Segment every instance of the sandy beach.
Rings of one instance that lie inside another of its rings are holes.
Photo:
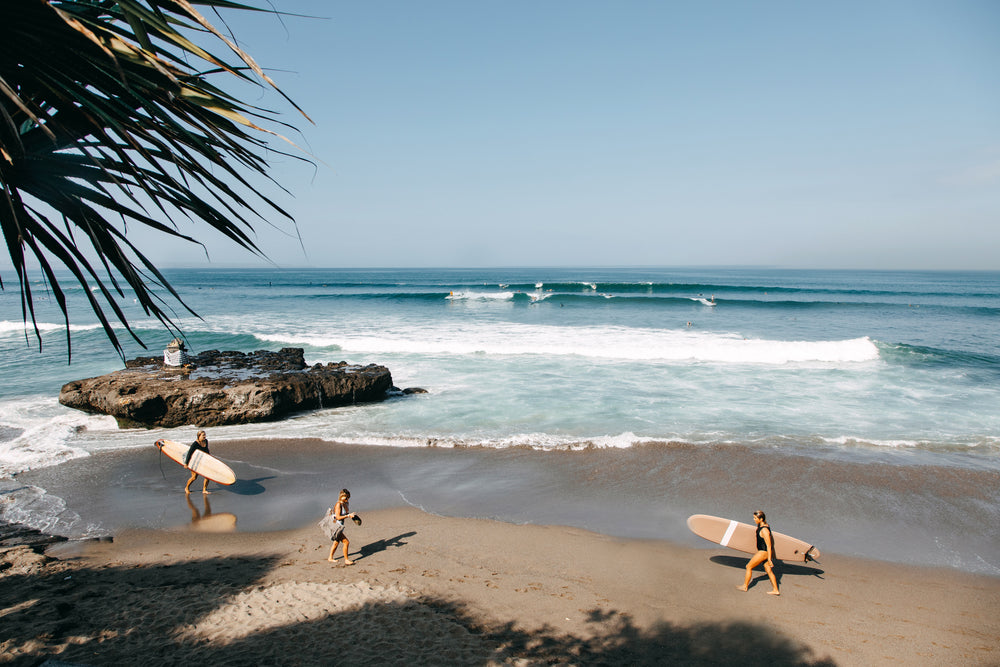
[[[818,563],[780,566],[781,597],[767,595],[767,580],[756,579],[748,594],[738,590],[745,558],[733,550],[682,548],[666,542],[615,539],[578,529],[439,517],[410,508],[362,511],[364,526],[348,528],[354,566],[326,562],[329,544],[313,524],[289,532],[207,533],[212,524],[174,531],[124,531],[111,541],[71,542],[51,547],[42,556],[23,546],[4,551],[0,590],[1,662],[33,666],[47,659],[80,664],[176,664],[193,661],[209,664],[552,664],[987,665],[1000,663],[1000,579],[950,570],[914,567],[830,555]]]

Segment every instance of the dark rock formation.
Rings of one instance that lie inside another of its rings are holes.
[[[60,390],[59,403],[88,412],[114,416],[121,428],[140,427],[213,426],[278,420],[291,413],[348,404],[383,400],[393,387],[389,369],[378,365],[358,366],[343,362],[307,367],[302,348],[285,348],[279,352],[259,351],[251,353],[209,351],[190,356],[184,367],[165,366],[161,357],[141,357],[126,362],[126,368],[103,376],[68,383]]]
[[[0,519],[0,576],[8,575],[19,576],[36,574],[52,559],[45,555],[45,550],[51,545],[68,541],[65,537],[45,534],[37,530],[20,524],[12,523]]]

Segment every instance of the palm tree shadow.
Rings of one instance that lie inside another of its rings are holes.
[[[62,660],[60,645],[83,638],[90,649],[77,654],[77,662],[89,664],[114,663],[105,658],[100,637],[117,636],[121,639],[137,630],[144,634],[154,629],[146,626],[146,620],[160,626],[156,631],[165,642],[164,634],[200,620],[212,613],[227,596],[259,585],[265,575],[278,565],[278,556],[247,556],[209,559],[142,566],[121,565],[101,567],[43,568],[39,571],[16,572],[17,563],[0,573],[0,609],[4,610],[5,661],[9,664],[37,665],[47,656]],[[142,649],[126,641],[111,641],[110,650],[122,643],[121,660],[127,660],[126,651]]]
[[[564,663],[568,656],[571,663],[581,665],[669,665],[720,666],[724,665],[796,667],[805,665],[833,667],[833,661],[827,658],[814,659],[810,649],[778,634],[761,624],[745,622],[706,622],[684,625],[662,622],[647,629],[636,626],[630,614],[616,610],[592,609],[587,612],[587,620],[593,630],[579,637],[556,633],[548,629],[541,632],[526,632],[515,628],[513,622],[488,634],[500,640],[505,653],[534,664]]]
[[[548,627],[526,630],[515,622],[487,623],[469,613],[461,603],[425,597],[360,600],[361,604],[325,601],[320,607],[296,601],[298,621],[272,616],[269,585],[261,585],[267,574],[282,564],[279,556],[246,556],[150,565],[44,567],[31,573],[0,572],[0,605],[5,623],[5,662],[16,665],[37,665],[50,658],[70,663],[113,664],[140,661],[160,664],[253,662],[257,664],[354,665],[390,662],[412,664],[519,664],[740,665],[779,667],[829,667],[833,661],[814,657],[810,649],[761,624],[741,622],[663,623],[650,627],[638,627],[629,614],[613,609],[587,609],[588,630],[576,635]],[[365,546],[372,553],[403,544],[409,533]],[[327,582],[330,601],[354,588],[349,584]],[[234,603],[245,605],[237,620],[219,626],[215,615],[232,615]]]

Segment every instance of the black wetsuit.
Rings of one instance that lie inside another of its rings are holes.
[[[189,463],[191,458],[196,450],[201,450],[208,454],[210,453],[209,449],[207,444],[203,446],[198,440],[193,442],[184,458],[184,464],[186,467]]]

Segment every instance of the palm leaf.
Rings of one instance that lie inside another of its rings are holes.
[[[287,98],[249,55],[213,26],[198,10],[271,11],[223,0],[5,0],[6,17],[0,24],[0,230],[19,284],[24,322],[31,322],[40,348],[41,342],[28,273],[29,260],[36,261],[66,321],[68,356],[70,312],[57,269],[62,266],[80,286],[118,355],[125,356],[113,320],[142,346],[119,303],[129,288],[145,312],[175,332],[170,305],[157,293],[161,289],[191,312],[155,265],[127,238],[128,225],[138,225],[197,244],[195,237],[180,232],[176,222],[179,215],[220,233],[237,245],[261,256],[250,220],[270,220],[259,208],[289,219],[290,215],[252,184],[257,177],[269,182],[267,154],[306,159],[297,154],[274,150],[263,137],[285,137],[267,126],[289,127],[274,112],[241,102],[214,85],[215,78],[229,76],[267,86]],[[211,44],[225,46],[225,58],[209,50]]]

